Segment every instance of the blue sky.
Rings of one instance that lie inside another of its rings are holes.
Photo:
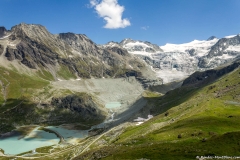
[[[51,33],[72,32],[81,34],[85,34],[97,44],[104,44],[110,41],[115,41],[119,42],[125,38],[130,38],[138,40],[148,41],[160,45],[167,43],[183,43],[191,41],[195,39],[203,40],[213,35],[219,38],[226,36],[240,33],[240,0],[0,0],[0,26],[5,26],[8,30],[13,26],[22,22],[32,24],[43,24]]]

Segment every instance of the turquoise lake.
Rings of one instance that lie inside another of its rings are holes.
[[[63,136],[65,140],[72,138],[86,138],[88,135],[88,130],[71,130],[60,127],[52,126],[47,126],[49,127],[45,127],[47,128],[57,132],[62,136]]]
[[[39,127],[36,127],[31,133],[23,138],[19,139],[22,136],[15,136],[2,139],[0,139],[0,148],[4,150],[5,154],[14,155],[33,150],[37,148],[58,144],[59,140],[59,139],[55,134],[46,132],[41,130],[38,130]]]
[[[109,109],[113,109],[116,108],[121,107],[121,103],[119,102],[110,102],[106,104],[105,107]]]
[[[19,138],[22,136],[15,136],[4,138],[5,139],[0,139],[0,148],[3,149],[5,154],[14,155],[29,151],[34,150],[37,148],[48,146],[55,145],[59,143],[59,138],[53,133],[49,133],[42,130],[38,130],[39,127],[36,127],[30,134],[22,138]],[[86,138],[88,135],[88,131],[90,130],[70,130],[60,126],[49,126],[45,128],[47,128],[57,132],[68,142],[73,143],[77,142],[79,138]],[[110,102],[105,105],[106,108],[111,109],[122,107],[120,102]],[[105,124],[106,123],[102,123],[91,127],[94,128],[103,128]]]

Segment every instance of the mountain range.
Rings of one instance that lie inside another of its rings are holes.
[[[227,36],[223,38],[210,37],[206,40],[194,40],[188,43],[180,44],[168,44],[160,46],[147,41],[134,40],[129,38],[116,43],[112,41],[102,45],[97,45],[84,34],[66,33],[52,34],[42,25],[20,23],[8,30],[4,27],[0,27],[0,141],[5,140],[12,136],[20,135],[18,140],[30,134],[37,127],[41,130],[56,134],[60,140],[58,145],[37,148],[37,152],[20,153],[17,158],[64,159],[160,159],[192,159],[202,155],[206,156],[227,155],[232,156],[240,154],[239,133],[240,75],[240,35]],[[61,129],[83,131],[87,133],[88,138],[81,138],[68,135],[64,138]],[[6,154],[0,144],[0,158],[16,158],[15,156]],[[51,126],[56,126],[57,131],[51,130]]]
[[[62,33],[55,35],[48,32],[44,26],[38,25],[30,25],[22,23],[13,27],[10,31],[6,31],[5,27],[1,27],[0,32],[2,55],[7,58],[8,61],[16,61],[31,69],[41,69],[43,68],[51,72],[55,79],[60,78],[66,78],[56,74],[55,73],[67,67],[68,72],[74,77],[88,78],[93,77],[99,78],[106,77],[116,77],[123,76],[122,70],[132,70],[128,66],[129,63],[136,70],[140,70],[140,68],[145,66],[140,62],[133,59],[130,54],[123,50],[120,55],[116,52],[109,50],[101,49],[85,35],[69,33]]]
[[[151,77],[150,79],[157,77],[163,80],[163,83],[168,83],[174,81],[178,81],[185,78],[196,71],[211,69],[227,63],[239,58],[240,50],[240,35],[227,36],[219,39],[213,36],[206,40],[195,40],[191,42],[182,44],[167,44],[163,46],[159,46],[146,41],[141,41],[129,39],[123,39],[120,43],[114,42],[110,42],[105,45],[97,45],[86,36],[82,34],[66,33],[62,33],[55,35],[48,32],[44,26],[38,25],[30,25],[22,23],[13,27],[9,32],[3,27],[0,28],[0,37],[1,41],[0,48],[0,52],[6,57],[8,61],[17,61],[31,69],[46,69],[52,74],[55,79],[67,78],[67,76],[55,74],[61,72],[61,70],[67,70],[72,78],[87,78],[94,77],[98,78],[107,77],[124,77],[125,73],[129,72],[138,72],[145,77]],[[143,63],[140,59],[143,59],[147,64]],[[4,63],[2,58],[2,65]]]
[[[118,47],[126,49],[130,53],[136,55],[142,59],[150,65],[156,73],[158,77],[162,78],[164,83],[168,83],[173,81],[177,81],[185,78],[191,74],[196,71],[202,71],[214,68],[235,60],[239,58],[240,52],[240,35],[235,35],[231,36],[227,36],[223,38],[219,39],[214,36],[212,36],[206,40],[195,40],[191,42],[182,44],[167,44],[163,46],[159,46],[148,42],[138,41],[130,39],[125,39],[119,43],[115,42],[110,42],[103,46],[103,48],[109,48],[118,46]]]

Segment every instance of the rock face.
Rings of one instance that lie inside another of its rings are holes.
[[[144,86],[160,82],[162,78],[164,83],[166,83],[183,79],[196,71],[201,71],[211,69],[235,60],[240,57],[240,35],[230,36],[220,39],[212,36],[207,40],[200,41],[198,40],[183,44],[167,44],[163,46],[159,46],[146,41],[138,41],[130,39],[125,39],[119,43],[115,42],[110,42],[106,45],[98,46],[84,34],[62,33],[55,35],[49,33],[45,27],[41,25],[34,25],[22,23],[13,27],[9,32],[4,27],[0,27],[0,54],[3,54],[8,61],[17,61],[31,69],[36,70],[40,70],[44,69],[50,72],[56,80],[66,78],[69,74],[73,77],[87,78],[96,77],[94,78],[111,77],[126,77],[128,72],[136,72],[141,73],[139,79],[142,83],[144,79]],[[67,76],[59,74],[68,72]],[[143,74],[143,71],[148,72],[148,74]],[[151,83],[146,84],[147,80]],[[156,77],[152,78],[153,74]]]
[[[213,68],[237,58],[240,56],[240,35],[236,35],[236,36],[229,38],[223,38],[219,40],[216,44],[212,46],[210,51],[204,56],[200,58],[198,65],[202,68]]]
[[[229,36],[218,40],[215,36],[212,36],[206,40],[201,41],[197,40],[188,43],[180,44],[168,44],[161,46],[154,45],[149,42],[136,41],[131,39],[125,39],[119,43],[115,42],[110,42],[102,47],[112,48],[117,46],[126,49],[130,53],[136,55],[140,58],[144,60],[147,64],[151,66],[153,70],[157,73],[157,77],[159,77],[166,83],[183,79],[187,77],[196,71],[202,71],[211,69],[233,61],[240,57],[240,35],[233,36]]]
[[[3,53],[4,49],[2,45],[0,45],[0,55]]]
[[[79,54],[85,55],[92,54],[94,56],[98,56],[99,54],[99,48],[95,45],[96,44],[92,41],[85,35],[70,33],[60,33],[57,37],[64,42],[73,49],[79,52]]]
[[[232,71],[240,66],[240,61],[238,61],[226,67],[224,67],[220,69],[213,69],[202,72],[196,72],[194,73],[190,76],[184,80],[182,86],[197,86],[202,84],[211,82],[224,75]]]
[[[109,49],[109,50],[118,54],[122,56],[130,56],[130,55],[126,49],[118,47],[111,47],[107,49]]]
[[[151,43],[147,41],[143,42],[144,41],[138,41],[130,39],[125,39],[121,41],[120,44],[123,48],[126,48],[129,52],[140,51],[150,53],[154,53],[162,51],[162,50],[158,45],[154,44]]]
[[[0,130],[0,139],[2,133],[8,132],[12,130],[17,126],[34,124],[37,125],[41,124],[50,125],[55,125],[68,124],[70,123],[75,125],[84,124],[90,129],[91,125],[97,124],[101,122],[106,118],[106,114],[102,107],[95,103],[89,94],[79,93],[77,94],[72,94],[59,97],[53,97],[50,101],[46,102],[36,103],[30,101],[26,101],[26,103],[21,103],[14,108],[9,112],[2,114],[1,113]]]
[[[218,37],[212,36],[208,38],[207,41],[213,40],[217,38]]]
[[[144,41],[146,42],[140,41],[138,41],[130,39],[126,39],[122,40],[120,43],[114,42],[110,42],[107,44],[102,46],[105,48],[109,48],[119,46],[117,47],[121,47],[125,49],[130,53],[138,52],[138,53],[142,52],[147,53],[154,53],[161,52],[162,50],[158,45],[150,43],[151,42]]]
[[[5,35],[6,37],[7,31],[5,27],[0,27],[0,38],[4,37]]]
[[[55,35],[49,33],[45,27],[41,25],[35,25],[22,23],[15,26],[8,32],[8,37],[4,37],[0,42],[0,51],[4,55],[8,61],[18,61],[29,68],[37,70],[45,69],[52,73],[55,78],[65,78],[56,73],[65,73],[67,69],[73,76],[77,75],[78,77],[85,78],[95,77],[99,78],[106,77],[122,77],[126,76],[126,71],[138,71],[147,66],[139,60],[134,59],[125,49],[116,47],[117,48],[103,48],[99,47],[85,35],[81,34],[67,33],[62,33]],[[6,30],[3,26],[0,30],[0,35],[5,35]],[[3,51],[4,46],[6,50],[4,54]],[[128,63],[131,63],[131,67],[129,67]],[[130,62],[135,61],[134,64]]]
[[[83,119],[88,120],[99,119],[103,119],[103,117],[104,117],[99,109],[99,108],[100,107],[95,104],[90,96],[86,95],[82,96],[71,95],[61,98],[52,98],[51,105],[60,109],[66,109],[78,115]]]

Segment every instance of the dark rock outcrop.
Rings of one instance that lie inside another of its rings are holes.
[[[192,49],[188,50],[188,52],[191,56],[195,56],[196,54],[196,50],[195,49]]]
[[[11,49],[12,48],[7,47],[5,55],[6,58],[10,61],[14,60],[16,56],[14,55],[16,55],[15,50]]]
[[[4,46],[2,45],[0,45],[0,55],[2,55],[4,50]]]
[[[233,46],[240,45],[240,35],[237,35],[231,38],[223,38],[219,40],[216,44],[211,47],[211,49],[207,55],[200,58],[199,61],[198,66],[201,68],[214,68],[220,65],[229,62],[227,61],[231,61],[231,59],[229,60],[221,59],[217,58],[217,56],[221,56],[225,54],[228,55],[239,55],[240,53],[240,52],[236,51],[229,51],[225,50],[230,46]]]
[[[220,69],[215,69],[209,70],[202,72],[196,72],[194,73],[190,76],[184,80],[182,86],[196,86],[201,85],[207,83],[209,83],[226,74],[232,71],[238,67],[240,66],[240,62],[238,61],[226,67],[224,67]]]
[[[72,95],[67,96],[62,98],[52,98],[51,105],[58,108],[62,109],[66,109],[74,113],[78,114],[81,118],[86,120],[93,119],[102,119],[103,117],[103,116],[96,103],[94,103],[91,97],[91,96],[86,95],[80,96]]]
[[[59,39],[60,39],[65,42],[68,46],[76,50],[82,54],[87,55],[89,54],[94,56],[98,56],[100,53],[99,49],[95,43],[89,39],[88,39],[86,35],[77,34],[71,33],[61,33],[58,35]]]
[[[7,31],[5,27],[0,27],[0,38],[6,35]]]
[[[16,49],[14,49],[7,47],[5,55],[9,61],[11,61],[15,59],[20,60],[22,64],[23,64],[30,68],[35,69],[36,69],[38,65],[39,67],[46,66],[43,64],[48,64],[55,65],[55,59],[59,58],[58,57],[58,55],[50,50],[44,45],[40,44],[37,42],[32,41],[28,39],[24,39],[23,41],[19,43],[16,47]]]
[[[16,60],[20,62],[28,67],[32,69],[43,69],[48,70],[52,73],[57,73],[62,72],[62,69],[66,71],[67,69],[73,76],[77,75],[82,78],[87,78],[94,77],[98,78],[107,77],[119,77],[123,76],[129,61],[136,61],[135,65],[130,64],[133,70],[139,70],[143,67],[147,67],[139,60],[134,58],[124,49],[120,47],[116,47],[108,49],[103,48],[99,47],[85,35],[83,34],[65,33],[61,33],[57,35],[54,35],[48,32],[44,26],[40,25],[26,24],[22,23],[15,26],[9,31],[9,36],[7,40],[15,45],[4,46],[2,47],[7,47],[5,57],[10,61]],[[2,33],[6,30],[2,29]],[[53,74],[56,80],[55,74]],[[0,49],[1,52],[1,46]]]
[[[218,38],[216,36],[212,36],[208,38],[207,41],[214,40],[212,39]]]
[[[128,51],[122,48],[116,47],[112,47],[107,49],[111,50],[109,51],[115,52],[120,55],[122,56],[126,56],[130,54],[127,52]]]

